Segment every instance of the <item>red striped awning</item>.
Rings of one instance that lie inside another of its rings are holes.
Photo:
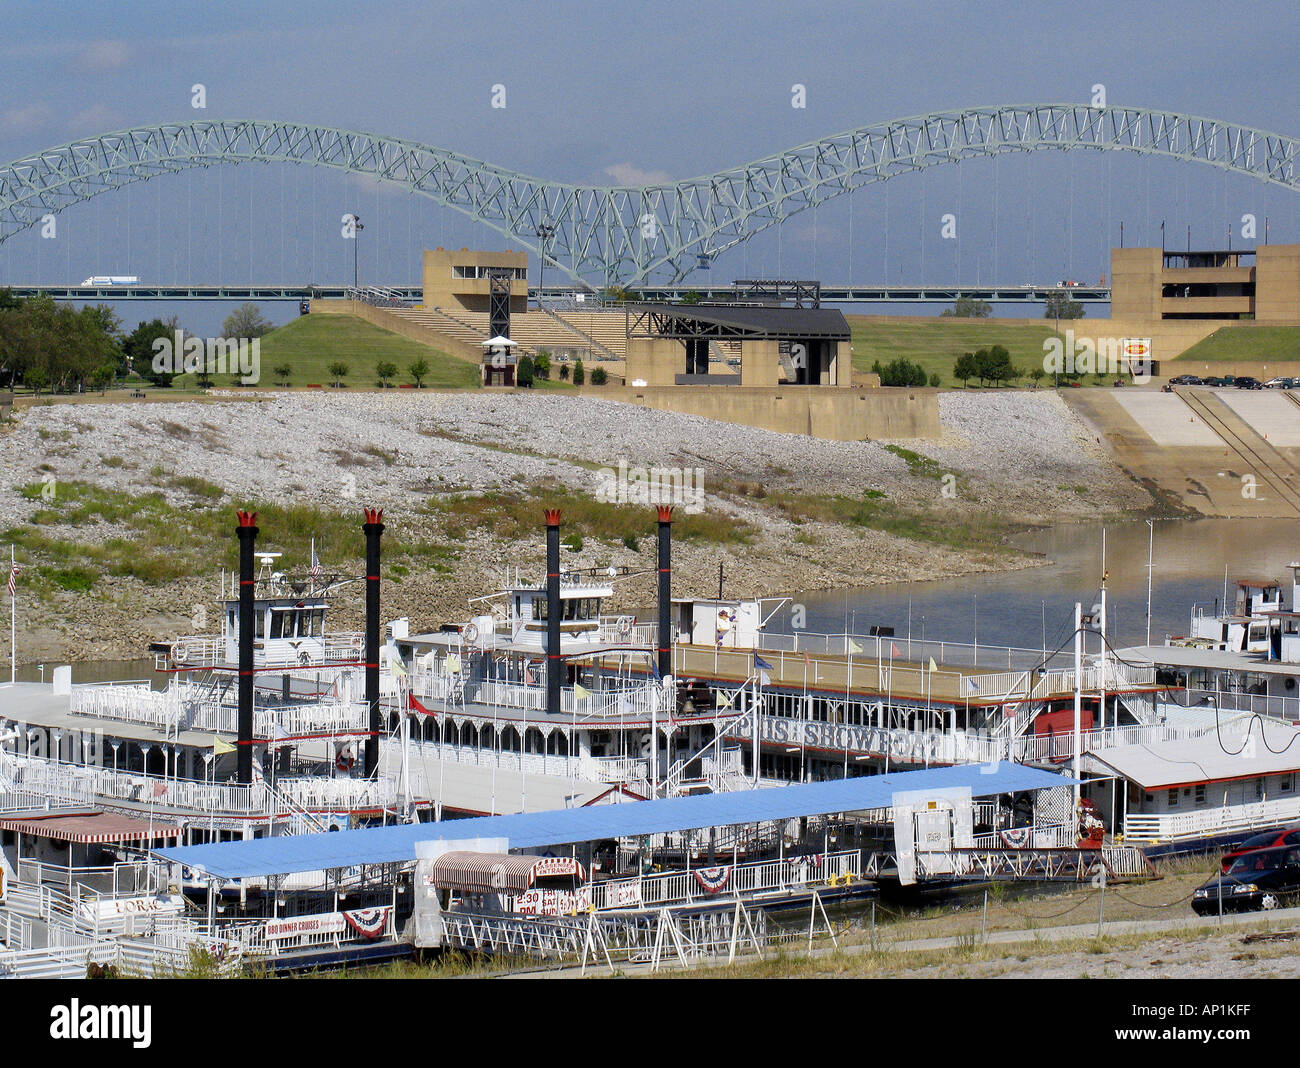
[[[469,893],[521,893],[533,886],[537,879],[556,876],[572,876],[584,881],[586,877],[583,866],[569,857],[546,857],[534,855],[515,855],[451,850],[435,859],[430,879],[435,887]]]
[[[181,828],[110,813],[63,813],[0,817],[0,830],[80,844],[117,843],[179,837]]]

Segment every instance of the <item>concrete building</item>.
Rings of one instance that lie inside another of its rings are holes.
[[[1153,322],[1172,320],[1254,320],[1260,322],[1294,322],[1300,319],[1300,245],[1262,245],[1252,250],[1205,251],[1178,251],[1149,248],[1113,249],[1111,262],[1112,318]]]
[[[424,251],[422,267],[423,300],[425,307],[445,309],[453,314],[460,311],[487,315],[490,310],[491,272],[507,272],[510,279],[510,314],[525,314],[528,290],[528,258],[526,253],[507,250],[502,252],[463,249],[452,251],[440,248]]]

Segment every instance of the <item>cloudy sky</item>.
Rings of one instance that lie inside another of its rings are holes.
[[[539,177],[593,184],[674,180],[711,172],[838,131],[894,118],[974,105],[1089,101],[1093,85],[1104,85],[1108,103],[1175,110],[1300,135],[1296,65],[1299,17],[1294,2],[1067,3],[655,3],[347,3],[10,3],[0,58],[0,162],[96,133],[191,117],[288,119],[412,138]],[[1269,218],[1272,241],[1300,241],[1297,194],[1208,168],[1113,153],[1046,153],[974,161],[897,178],[804,214],[720,258],[710,279],[793,274],[831,281],[931,283],[1098,281],[1124,220],[1128,245],[1159,242],[1159,225],[1198,246],[1220,245],[1245,212]],[[332,172],[294,167],[225,167],[161,178],[65,210],[53,240],[29,230],[0,246],[0,274],[6,282],[70,282],[95,274],[134,274],[149,282],[345,282],[352,274],[352,247],[339,234],[339,215],[354,210],[367,222],[359,252],[363,280],[400,283],[417,281],[419,249],[436,245],[506,247],[510,240],[434,203]],[[942,238],[940,217],[956,214],[957,240]],[[806,108],[790,107],[794,84],[806,86]],[[190,107],[195,84],[205,86],[206,110]],[[491,107],[496,84],[506,88],[506,108]]]

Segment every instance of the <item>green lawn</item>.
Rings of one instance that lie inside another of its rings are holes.
[[[883,321],[871,317],[846,315],[852,334],[854,369],[867,373],[878,359],[882,365],[901,356],[922,366],[928,374],[937,372],[944,388],[961,385],[952,377],[951,369],[955,360],[965,353],[999,344],[1009,351],[1013,365],[1027,373],[1034,366],[1041,367],[1044,354],[1043,341],[1055,335],[1054,321],[1029,319],[973,320],[937,317],[923,321]],[[1087,319],[1073,321],[1077,333],[1087,333]],[[1022,387],[1030,384],[1027,377],[1016,383]],[[1063,321],[1062,330],[1069,324]]]
[[[1286,361],[1300,361],[1300,327],[1253,325],[1221,328],[1176,358],[1185,361],[1219,361],[1246,360],[1270,363]]]
[[[279,384],[272,371],[275,366],[282,363],[291,365],[290,385],[296,388],[312,385],[328,386],[331,380],[327,368],[337,360],[349,365],[349,373],[344,381],[349,387],[369,389],[379,385],[374,370],[380,361],[389,361],[399,368],[392,384],[413,383],[408,367],[422,357],[431,370],[423,380],[424,387],[443,388],[473,388],[479,384],[479,369],[472,364],[400,335],[382,329],[356,317],[335,315],[309,315],[300,317],[261,338],[261,386],[274,386]],[[228,376],[213,376],[213,385],[225,386],[235,381]],[[182,376],[175,380],[177,385],[186,386],[190,376]]]

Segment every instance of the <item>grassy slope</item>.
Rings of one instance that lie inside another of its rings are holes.
[[[1224,328],[1217,331],[1181,354],[1177,359],[1187,361],[1218,361],[1245,360],[1269,362],[1300,361],[1300,327],[1254,325]]]
[[[289,380],[293,387],[329,383],[328,366],[336,360],[346,363],[350,370],[345,382],[352,388],[374,388],[378,383],[373,369],[382,361],[392,362],[399,368],[394,383],[413,383],[407,367],[421,357],[431,368],[423,382],[425,387],[444,388],[472,388],[478,384],[478,370],[473,365],[415,341],[382,329],[354,316],[310,315],[298,318],[261,338],[262,386],[277,384],[271,369],[282,362],[291,365],[293,372]],[[229,377],[213,376],[214,385],[224,386],[232,381]],[[182,376],[176,384],[187,385],[188,376]]]
[[[883,364],[901,356],[919,364],[929,373],[939,372],[943,387],[960,385],[950,374],[954,361],[964,353],[1000,344],[1009,350],[1013,364],[1026,372],[1034,366],[1042,366],[1044,339],[1054,336],[1053,323],[1047,320],[1015,319],[973,321],[961,319],[936,317],[925,321],[884,321],[871,317],[848,315],[847,319],[851,327],[855,370],[868,372],[876,359]],[[1030,384],[1026,378],[1017,383],[1023,386]]]

